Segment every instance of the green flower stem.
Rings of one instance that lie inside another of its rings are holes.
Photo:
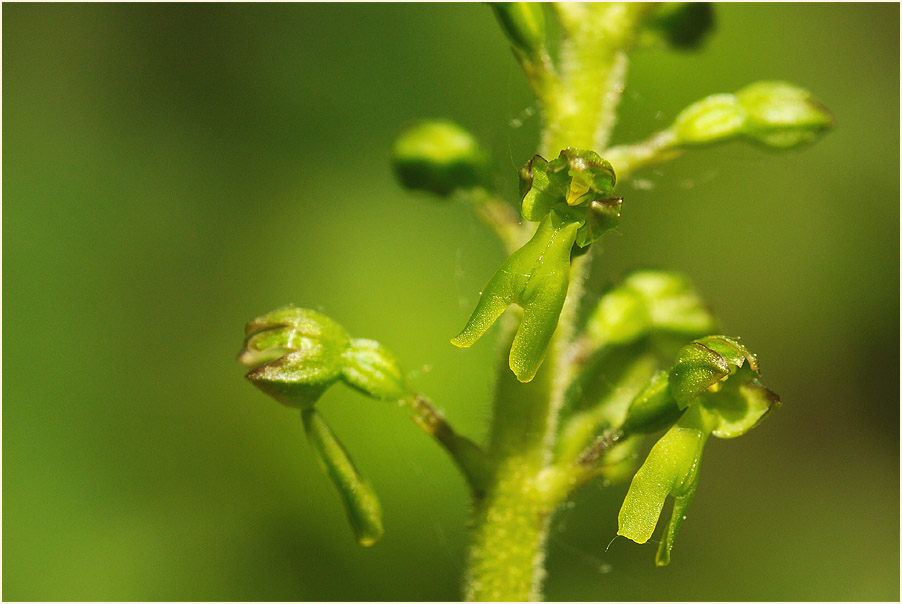
[[[511,43],[514,54],[524,70],[533,89],[538,97],[542,92],[556,76],[553,65],[546,46],[546,30],[543,4],[528,2],[494,2],[489,4],[494,12],[499,24]]]
[[[558,63],[558,77],[546,80],[540,94],[545,120],[539,154],[550,157],[568,146],[602,152],[606,147],[616,119],[616,110],[623,90],[627,64],[627,52],[633,43],[638,27],[653,5],[646,3],[557,3],[555,7],[565,31]]]
[[[558,418],[567,388],[575,373],[573,343],[577,310],[594,251],[573,259],[568,294],[544,362],[532,382],[519,383],[506,366],[500,367],[490,434],[489,455],[497,462],[494,480],[474,511],[474,530],[465,581],[465,597],[471,601],[533,601],[541,599],[548,531],[553,513],[576,485],[579,471],[554,472],[552,463],[558,430]],[[539,153],[550,158],[566,147],[603,150],[612,130],[626,72],[626,52],[648,7],[642,4],[556,5],[565,33],[556,77],[530,78],[537,88],[545,120]],[[507,313],[502,341],[510,346],[518,322],[514,313]],[[523,230],[532,233],[534,224],[523,225]]]
[[[608,149],[605,153],[605,157],[613,166],[618,178],[622,181],[639,169],[647,167],[673,159],[682,153],[682,149],[676,148],[677,138],[673,130],[665,130],[654,134],[646,140],[629,145],[619,145]]]
[[[473,536],[465,582],[465,598],[470,601],[534,601],[540,599],[545,574],[544,567],[548,529],[552,515],[570,490],[549,487],[546,477],[555,444],[558,415],[572,371],[570,367],[570,344],[573,336],[576,311],[584,277],[588,272],[590,253],[573,260],[570,291],[543,365],[530,383],[520,383],[505,364],[499,368],[489,448],[489,455],[498,461],[494,480],[484,499],[475,507]],[[511,313],[505,317],[503,342],[510,344],[518,323],[517,316]]]
[[[507,253],[511,254],[518,249],[528,240],[528,236],[522,227],[522,221],[516,209],[488,190],[480,188],[471,190],[466,193],[469,202],[478,218],[495,232],[504,245]]]
[[[441,412],[436,409],[427,398],[421,395],[416,395],[403,400],[402,404],[411,412],[411,418],[422,430],[437,440],[447,451],[466,479],[477,499],[483,497],[493,473],[491,462],[484,450],[467,438],[460,435],[454,431]]]
[[[658,369],[658,362],[645,340],[636,343],[616,346],[600,351],[586,362],[582,362],[574,355],[573,369],[581,374],[569,386],[563,410],[556,451],[556,461],[571,463],[584,458],[586,449],[598,435],[609,430],[613,426],[621,425],[632,400],[642,390]]]
[[[759,383],[757,358],[733,338],[708,334],[716,322],[684,277],[669,272],[639,270],[603,296],[586,316],[584,337],[576,333],[576,319],[599,236],[619,224],[622,198],[614,196],[615,179],[677,155],[684,149],[741,139],[770,148],[787,149],[807,144],[832,125],[833,115],[805,89],[780,81],[756,82],[732,94],[712,94],[682,110],[671,126],[641,142],[607,149],[623,89],[629,51],[643,25],[646,36],[680,48],[695,44],[711,25],[710,7],[685,3],[571,3],[556,5],[561,37],[559,52],[549,53],[545,6],[535,3],[495,3],[492,8],[540,101],[543,128],[539,151],[520,172],[520,214],[494,191],[490,157],[469,132],[449,120],[432,120],[409,127],[396,141],[392,163],[401,185],[443,199],[464,200],[501,239],[511,254],[486,286],[465,328],[451,343],[466,349],[478,340],[504,315],[502,334],[511,357],[500,369],[486,450],[457,434],[430,401],[412,390],[395,356],[378,341],[351,337],[338,323],[313,310],[285,306],[249,322],[239,360],[248,367],[247,380],[280,403],[300,409],[311,450],[338,490],[358,543],[369,546],[382,536],[381,512],[376,494],[314,406],[325,391],[339,382],[376,401],[401,403],[418,426],[445,447],[474,491],[473,534],[464,588],[468,600],[511,601],[541,599],[548,532],[554,513],[575,489],[600,474],[612,482],[630,475],[643,435],[666,429],[633,479],[618,518],[618,534],[643,544],[651,538],[666,498],[674,497],[673,513],[655,562],[667,565],[673,541],[696,488],[702,448],[707,437],[734,438],[750,430],[781,403],[779,397]],[[669,372],[658,369],[662,354],[681,345]]]

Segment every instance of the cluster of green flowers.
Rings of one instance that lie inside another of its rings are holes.
[[[668,565],[673,542],[697,487],[702,450],[709,436],[732,438],[746,433],[780,405],[779,397],[759,383],[757,358],[735,338],[720,335],[717,321],[683,275],[646,270],[632,273],[598,300],[568,351],[567,387],[557,412],[555,448],[549,483],[562,485],[559,501],[584,482],[600,474],[610,481],[633,478],[618,517],[618,534],[642,544],[651,538],[668,495],[674,498],[673,512],[657,552],[657,565]],[[520,171],[520,202],[510,205],[496,193],[490,156],[469,132],[448,120],[425,121],[405,130],[395,143],[392,161],[396,176],[404,187],[439,197],[465,200],[499,234],[511,253],[486,284],[463,330],[450,341],[461,349],[474,345],[513,304],[523,311],[509,354],[509,368],[521,383],[533,381],[543,364],[570,290],[571,263],[620,222],[623,199],[614,194],[617,177],[668,159],[690,148],[741,139],[779,150],[809,143],[832,124],[832,114],[806,90],[784,82],[754,83],[733,94],[713,94],[683,109],[669,127],[638,143],[607,148],[603,152],[567,147],[552,161],[536,154]],[[246,379],[281,403],[300,409],[310,445],[341,495],[358,542],[369,546],[383,534],[379,501],[315,406],[325,390],[340,381],[373,399],[400,402],[415,412],[417,423],[446,447],[480,498],[497,468],[480,447],[454,433],[435,409],[409,387],[394,356],[378,342],[350,337],[334,320],[314,311],[287,306],[250,321],[239,360],[250,369]],[[548,48],[543,7],[535,3],[494,3],[491,7],[542,103],[553,101],[561,88]],[[711,29],[712,13],[708,3],[663,3],[640,9],[642,28],[637,43],[692,47]],[[565,30],[587,35],[585,6],[564,4],[557,11]],[[633,462],[646,436],[661,434],[635,475]]]

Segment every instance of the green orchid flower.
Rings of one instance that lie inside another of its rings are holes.
[[[379,343],[371,340],[351,338],[340,324],[322,314],[308,309],[286,306],[257,318],[247,324],[244,346],[238,356],[239,361],[251,369],[245,377],[261,390],[283,404],[300,409],[308,442],[319,464],[336,487],[357,541],[362,546],[373,545],[382,535],[381,508],[377,497],[369,483],[356,467],[346,449],[315,408],[315,404],[329,387],[340,381],[372,398],[389,401],[400,401],[412,396],[395,356]]]
[[[725,438],[740,436],[757,425],[771,412],[780,406],[780,398],[757,382],[758,366],[756,357],[735,340],[724,336],[708,336],[683,347],[670,371],[658,374],[644,391],[635,398],[620,429],[620,437],[653,432],[672,425],[654,446],[633,479],[618,516],[618,534],[644,544],[652,535],[667,496],[674,497],[673,511],[656,556],[656,565],[663,566],[669,564],[673,543],[697,487],[700,462],[704,445],[709,435]]]
[[[512,303],[523,307],[523,318],[512,345],[508,364],[520,382],[531,381],[541,365],[558,321],[569,287],[571,257],[575,246],[585,248],[619,223],[622,199],[611,197],[615,181],[615,175],[609,164],[592,151],[566,149],[551,163],[537,155],[521,170],[522,214],[525,219],[540,223],[532,239],[507,259],[484,288],[478,303],[462,332],[451,341],[456,346],[467,349],[486,332]]]

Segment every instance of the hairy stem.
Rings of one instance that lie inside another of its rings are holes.
[[[541,599],[548,528],[553,514],[566,492],[545,489],[544,471],[551,462],[557,428],[557,418],[569,374],[570,347],[583,275],[588,271],[587,255],[577,259],[571,272],[570,292],[544,363],[534,379],[525,385],[517,381],[505,364],[500,370],[497,384],[489,454],[498,461],[495,480],[474,512],[474,534],[465,586],[465,597],[471,601],[535,601]],[[506,321],[504,342],[511,342],[515,321]]]
[[[637,170],[646,167],[672,159],[680,154],[681,150],[674,147],[676,136],[671,130],[663,130],[643,141],[629,145],[619,145],[606,150],[605,157],[612,165],[619,180],[623,180]]]
[[[495,194],[484,189],[475,189],[468,193],[469,200],[477,217],[485,224],[492,229],[503,243],[507,252],[512,253],[518,249],[527,239],[521,225],[522,221],[518,213],[513,206],[499,199]]]
[[[606,148],[616,120],[616,110],[623,91],[627,65],[627,52],[632,44],[638,25],[650,9],[648,3],[595,3],[587,5],[561,3],[556,6],[565,34],[561,47],[557,79],[548,81],[553,88],[545,87],[541,98],[546,119],[540,145],[540,155],[551,156],[569,146],[601,152]]]
[[[504,363],[499,372],[488,452],[496,464],[494,478],[474,509],[472,543],[465,580],[464,595],[470,601],[532,601],[541,599],[548,531],[554,512],[577,484],[553,469],[553,454],[558,432],[558,417],[566,389],[573,376],[575,323],[592,252],[573,259],[567,298],[543,365],[532,381],[524,384],[517,381]],[[557,10],[565,33],[555,77],[531,78],[540,98],[544,120],[539,153],[549,158],[568,146],[601,151],[607,146],[622,91],[627,62],[626,55],[647,5],[611,3],[584,5],[558,5]],[[516,324],[509,315],[504,322],[503,342],[510,346]],[[522,228],[535,229],[530,223]]]

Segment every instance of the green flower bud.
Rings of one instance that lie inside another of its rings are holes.
[[[718,94],[710,96],[688,107],[679,114],[670,130],[674,135],[674,146],[690,146],[720,142],[744,136],[753,141],[772,148],[787,149],[812,141],[822,132],[833,125],[833,115],[806,90],[790,84],[781,82],[759,82],[750,85],[735,94]]]
[[[694,290],[689,280],[677,273],[647,270],[641,270],[631,274],[617,287],[604,294],[587,321],[586,332],[594,347],[599,348],[603,346],[631,342],[650,334],[655,337],[655,344],[670,349],[676,341],[676,347],[682,346],[685,342],[711,332],[716,326],[716,319]]]
[[[714,25],[714,13],[711,3],[703,2],[661,2],[647,25],[653,35],[673,47],[682,50],[696,48],[713,29]]]
[[[713,387],[718,388],[720,382],[744,367],[742,374],[747,378],[743,381],[748,381],[757,374],[758,366],[756,357],[736,341],[724,336],[708,336],[685,346],[678,355],[677,361],[669,375],[670,388],[678,405],[683,408]]]
[[[644,337],[651,330],[651,320],[644,297],[639,293],[628,287],[621,286],[611,290],[600,299],[587,323],[586,331],[595,348],[632,342]]]
[[[342,354],[349,344],[349,337],[340,325],[323,315],[314,311],[288,306],[259,317],[247,324],[245,344],[238,357],[239,361],[252,369],[245,377],[257,387],[283,404],[303,408],[313,405],[327,388],[340,378],[344,364]]]
[[[343,378],[349,385],[374,398],[395,401],[403,399],[411,395],[410,391],[407,386],[397,359],[389,350],[376,341],[363,339],[353,339],[344,354],[345,365],[342,371]]]
[[[624,286],[642,295],[654,331],[681,334],[688,339],[710,332],[716,325],[715,317],[699,296],[688,279],[680,273],[649,270],[642,270],[631,273],[624,281]]]
[[[654,432],[673,423],[685,409],[694,403],[703,406],[713,420],[713,433],[720,438],[731,438],[743,434],[761,422],[765,416],[780,405],[779,397],[756,381],[758,367],[756,357],[734,340],[721,336],[709,336],[691,343],[680,350],[675,364],[669,372],[657,375],[631,403],[620,431],[625,435]]]
[[[491,169],[489,157],[471,134],[453,122],[445,120],[425,121],[407,129],[396,140],[393,153],[393,165],[395,173],[401,184],[410,189],[427,191],[443,197],[450,196],[454,191],[487,186]]]
[[[301,412],[307,439],[320,466],[334,484],[339,493],[357,542],[363,546],[370,546],[379,540],[383,534],[381,506],[373,489],[357,469],[346,450],[321,416],[311,407]]]
[[[549,212],[530,241],[506,260],[485,287],[478,303],[461,333],[452,340],[452,344],[461,348],[468,348],[480,338],[503,313],[510,304],[516,303],[524,309],[524,316],[513,342],[509,360],[510,368],[521,382],[529,382],[540,367],[559,318],[569,286],[570,253],[576,238],[578,224],[564,221],[556,212]]]
[[[783,149],[793,147],[813,141],[819,133],[833,125],[833,115],[805,89],[783,82],[759,82],[748,86],[737,93],[736,98],[746,112],[747,116],[745,131],[746,136],[766,146]]]
[[[717,94],[708,97],[689,106],[678,115],[673,126],[677,139],[678,144],[684,146],[709,144],[737,137],[744,132],[746,120],[746,110],[732,94]]]
[[[303,408],[312,406],[329,386],[340,380],[372,398],[397,401],[412,396],[396,357],[386,348],[377,342],[364,339],[351,339],[343,328],[333,320],[315,311],[288,306],[259,317],[247,324],[245,344],[238,357],[239,361],[252,369],[246,376],[253,384],[283,404]]]
[[[490,4],[497,19],[507,37],[515,48],[529,57],[535,56],[541,49],[544,44],[546,35],[544,12],[540,3],[514,2],[496,2]]]

